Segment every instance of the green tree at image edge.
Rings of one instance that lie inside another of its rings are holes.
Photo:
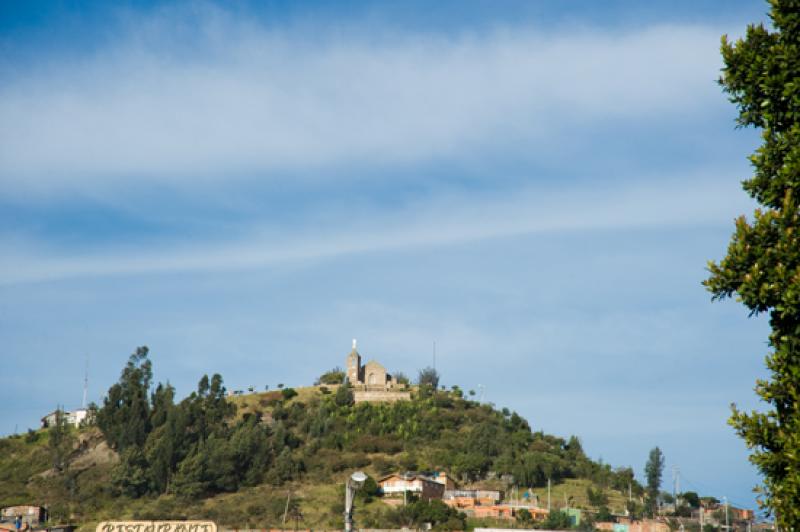
[[[755,174],[743,183],[743,187],[760,205],[749,222],[744,216],[739,217],[725,258],[709,264],[710,276],[704,283],[715,299],[735,297],[754,314],[768,313],[771,332],[769,339],[770,353],[765,357],[770,378],[757,381],[755,391],[767,405],[765,411],[742,412],[734,405],[730,423],[752,451],[750,459],[763,475],[764,483],[758,489],[762,503],[775,517],[780,528],[800,530],[800,0],[772,0],[770,14],[774,32],[761,25],[749,25],[745,38],[732,43],[724,36],[721,49],[724,65],[719,82],[739,111],[737,122],[741,128],[750,126],[761,129],[762,143],[750,159]]]

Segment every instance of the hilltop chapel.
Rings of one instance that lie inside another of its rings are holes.
[[[361,361],[361,356],[357,350],[357,344],[354,338],[351,351],[346,357],[346,381],[353,389],[354,403],[369,402],[383,402],[406,401],[411,399],[411,392],[408,385],[398,383],[396,378],[386,372],[386,368],[375,360],[371,360],[362,366]]]
[[[397,380],[388,373],[383,365],[374,360],[371,360],[362,366],[361,363],[361,357],[356,347],[358,342],[353,338],[352,350],[347,357],[346,362],[346,374],[348,383],[354,386],[364,385],[368,388],[380,388],[382,389],[393,388],[397,386]]]

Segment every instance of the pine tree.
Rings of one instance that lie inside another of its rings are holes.
[[[664,465],[664,457],[659,447],[655,447],[650,451],[648,460],[645,467],[645,471],[647,482],[647,497],[649,510],[651,514],[655,514],[657,503],[657,499],[661,484]]]

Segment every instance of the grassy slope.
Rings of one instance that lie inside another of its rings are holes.
[[[592,508],[590,507],[586,491],[588,487],[597,488],[591,481],[584,479],[565,479],[562,483],[551,485],[551,508],[559,509],[565,507],[565,501],[571,501],[570,506],[580,508]],[[627,497],[618,491],[609,489],[604,492],[608,496],[609,502],[608,506],[612,513],[624,513]],[[540,505],[546,508],[547,504],[547,487],[533,488],[531,491],[539,497]]]
[[[46,431],[39,431],[30,436],[19,436],[0,439],[0,493],[0,506],[8,506],[18,504],[24,504],[32,500],[36,500],[36,494],[29,490],[28,481],[36,473],[44,472],[50,465],[50,458],[47,445],[48,441],[48,435]]]

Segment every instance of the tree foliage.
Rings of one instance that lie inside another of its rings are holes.
[[[516,521],[521,524],[525,525],[529,524],[533,522],[533,517],[529,510],[525,508],[520,508],[522,509],[517,510],[515,517]]]
[[[664,465],[664,457],[659,447],[655,447],[650,451],[648,460],[645,467],[645,473],[647,481],[646,487],[647,491],[648,506],[651,512],[655,512],[655,509],[661,484]]]
[[[345,372],[338,366],[324,373],[320,376],[315,384],[332,385],[340,384],[344,383],[345,379]]]
[[[298,395],[297,391],[290,387],[289,388],[285,388],[281,390],[281,395],[284,400],[289,400]]]
[[[608,497],[603,491],[602,489],[593,489],[590,485],[586,489],[587,498],[591,506],[598,508],[607,506],[608,502],[609,502]]]
[[[428,501],[416,500],[391,512],[388,517],[396,526],[405,528],[414,527],[422,528],[429,523],[436,530],[466,530],[466,515],[446,505],[440,500],[433,499]]]
[[[398,384],[402,384],[406,385],[410,384],[410,380],[409,378],[404,372],[400,371],[395,371],[392,375],[396,380]]]
[[[132,497],[170,492],[183,496],[198,497],[220,492],[235,491],[241,486],[253,486],[263,481],[270,466],[275,462],[279,481],[291,479],[299,468],[285,452],[289,440],[284,431],[274,435],[253,416],[246,416],[233,423],[236,407],[227,400],[222,377],[218,374],[202,377],[198,383],[197,390],[178,404],[174,404],[174,388],[168,384],[158,384],[148,400],[147,392],[152,378],[152,365],[144,346],[131,356],[118,382],[111,387],[98,414],[98,424],[110,445],[120,451],[120,461],[112,475],[112,484],[117,492]],[[291,397],[295,390],[285,389],[283,395]]]
[[[741,412],[734,407],[730,422],[752,451],[750,458],[764,476],[764,486],[760,489],[765,506],[774,512],[781,528],[800,528],[800,374],[800,81],[800,0],[770,0],[774,32],[761,25],[749,25],[745,38],[732,43],[723,36],[721,51],[724,64],[719,82],[739,111],[738,124],[743,127],[751,126],[762,130],[762,144],[750,158],[755,173],[742,186],[760,205],[749,222],[744,216],[737,219],[727,254],[719,263],[709,263],[710,277],[704,282],[716,300],[735,296],[754,314],[769,312],[771,331],[766,365],[770,371],[769,379],[756,381],[756,393],[769,405],[766,412]]]
[[[696,509],[700,507],[700,499],[697,493],[693,491],[688,491],[680,494],[679,498],[687,505],[691,508]]]
[[[142,447],[150,430],[150,404],[148,400],[148,393],[152,376],[152,365],[148,357],[149,350],[145,345],[136,349],[135,353],[131,355],[127,364],[121,374],[119,381],[111,387],[97,416],[97,423],[111,447],[120,452],[131,446]]]
[[[547,530],[567,530],[572,528],[572,521],[569,515],[565,512],[556,510],[549,513],[547,518],[543,522],[541,526]]]
[[[67,459],[72,450],[74,443],[74,438],[72,435],[63,410],[57,409],[55,413],[55,422],[52,426],[48,428],[49,436],[48,444],[51,461],[54,470],[59,473],[63,472],[66,468],[67,464]]]
[[[354,398],[352,390],[349,384],[346,383],[339,386],[334,396],[334,400],[336,405],[341,406],[349,406],[354,404]]]
[[[438,388],[440,376],[436,369],[431,367],[427,367],[419,371],[417,383],[421,388],[429,389],[434,391]]]

